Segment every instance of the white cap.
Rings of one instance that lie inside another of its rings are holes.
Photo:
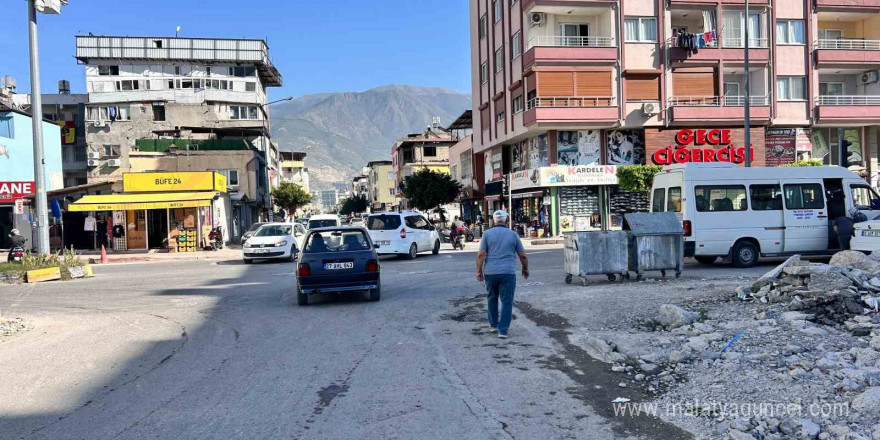
[[[508,213],[504,210],[498,210],[493,213],[493,218],[495,222],[506,222],[508,218]]]

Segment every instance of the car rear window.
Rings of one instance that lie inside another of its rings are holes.
[[[310,235],[304,249],[305,254],[306,253],[342,252],[371,250],[369,242],[365,234],[359,231],[326,231]]]
[[[367,221],[367,229],[372,230],[395,230],[401,227],[400,215],[376,215],[374,216],[370,216]]]
[[[326,227],[331,227],[338,226],[337,221],[330,219],[326,219],[322,220],[309,220],[309,228],[312,229]]]

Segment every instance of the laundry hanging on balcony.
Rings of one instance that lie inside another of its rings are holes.
[[[676,47],[684,48],[690,50],[696,50],[710,46],[713,42],[717,40],[717,35],[715,30],[711,30],[703,33],[696,33],[674,32],[673,38],[675,42]]]

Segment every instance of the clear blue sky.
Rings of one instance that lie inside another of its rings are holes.
[[[110,2],[103,0],[71,0],[60,16],[38,15],[42,86],[44,94],[57,92],[58,79],[69,79],[73,93],[85,91],[83,67],[76,64],[74,35],[91,32],[97,35],[173,36],[176,26],[181,26],[181,37],[266,38],[270,47],[270,56],[284,77],[284,87],[269,89],[272,99],[322,92],[359,91],[387,84],[406,84],[442,87],[470,93],[468,10],[467,0],[195,0],[150,0]],[[28,61],[27,8],[23,0],[5,0],[3,4],[3,36],[0,40],[0,75],[13,75],[17,81],[19,94],[30,91]]]

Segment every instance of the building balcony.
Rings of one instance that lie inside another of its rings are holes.
[[[525,126],[546,123],[576,123],[613,124],[617,122],[620,116],[619,111],[615,97],[542,97],[534,98],[528,101],[523,119]]]
[[[817,120],[821,123],[837,122],[850,123],[868,123],[880,119],[880,95],[820,95],[815,99]]]
[[[527,49],[523,59],[523,65],[529,65],[535,62],[560,62],[583,61],[607,61],[612,62],[617,60],[617,49],[614,37],[603,37],[597,36],[581,37],[559,36],[534,36],[529,39]]]
[[[880,64],[880,40],[848,39],[819,39],[814,42],[817,63],[822,64]]]
[[[816,0],[816,6],[818,10],[824,8],[837,10],[846,9],[865,9],[880,10],[880,0]]]
[[[562,8],[567,8],[585,6],[589,6],[599,4],[612,4],[617,3],[617,0],[522,0],[522,8],[523,12],[530,12],[534,7],[547,5],[552,6],[556,6]]]
[[[745,57],[743,39],[739,38],[729,38],[724,40],[719,44],[718,40],[709,43],[704,47],[693,49],[679,45],[674,39],[667,40],[666,43],[671,61],[678,62],[689,60],[698,61],[714,61],[718,60],[735,61],[743,61]],[[770,52],[768,46],[768,41],[766,38],[750,39],[749,57],[751,62],[765,62],[769,61]]]
[[[703,123],[723,123],[742,124],[745,116],[745,110],[746,96],[711,96],[709,97],[676,97],[670,98],[668,103],[672,120],[676,122]],[[754,122],[767,122],[770,118],[770,95],[751,96],[748,101],[750,105],[750,119]]]

